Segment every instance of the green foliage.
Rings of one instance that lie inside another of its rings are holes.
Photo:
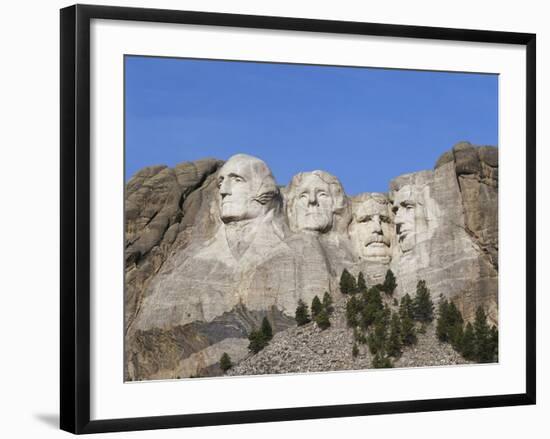
[[[463,332],[463,320],[462,315],[456,306],[453,302],[449,302],[441,296],[438,308],[438,317],[436,327],[437,338],[441,341],[451,343],[456,350],[460,351],[460,347],[462,342]]]
[[[317,316],[316,315],[315,321],[320,329],[323,330],[327,329],[331,325],[330,323],[329,316],[326,310],[322,309]]]
[[[415,327],[413,319],[406,313],[401,319],[401,337],[403,345],[408,346],[415,344],[417,340]]]
[[[449,302],[445,299],[441,299],[438,309],[438,317],[436,330],[439,341],[451,343],[454,349],[461,353],[466,360],[482,363],[487,363],[497,361],[498,357],[498,331],[495,326],[489,327],[487,321],[487,317],[482,307],[477,308],[474,324],[468,323],[464,330],[464,322],[461,314],[453,302]]]
[[[431,322],[433,318],[434,305],[431,299],[429,289],[428,289],[424,280],[420,280],[417,285],[416,294],[413,300],[413,312],[415,320],[422,322]]]
[[[381,352],[377,352],[374,357],[372,361],[372,364],[373,368],[391,368],[394,366],[393,365],[390,358],[382,353]]]
[[[394,306],[398,306],[399,304],[398,300],[395,298],[394,297],[392,304]]]
[[[225,352],[224,352],[221,357],[220,360],[220,368],[221,368],[223,372],[225,372],[233,366],[230,356]]]
[[[474,327],[475,343],[475,355],[477,362],[484,363],[492,362],[496,360],[495,352],[497,348],[494,344],[492,331],[489,327],[487,321],[487,317],[482,307],[478,307],[476,311],[476,315],[473,327]],[[496,338],[498,342],[498,332]]]
[[[394,274],[390,268],[386,273],[385,279],[382,285],[381,290],[385,292],[385,293],[392,296],[397,286],[396,278]]]
[[[352,354],[353,358],[356,358],[358,355],[359,351],[358,347],[354,342],[352,349]]]
[[[267,317],[264,317],[262,321],[261,328],[261,332],[262,334],[268,341],[272,339],[273,335],[272,327]]]
[[[334,310],[333,305],[333,301],[331,295],[327,292],[325,292],[323,296],[322,305],[323,307],[330,316]]]
[[[356,327],[359,323],[358,316],[359,311],[360,313],[361,305],[359,299],[355,296],[351,296],[346,304],[346,319],[348,327]]]
[[[255,354],[259,352],[266,346],[267,346],[268,342],[262,334],[260,330],[251,331],[248,337],[249,341],[249,345],[248,348],[251,352]]]
[[[359,272],[358,278],[357,279],[357,283],[356,292],[360,293],[361,294],[365,294],[367,291],[367,286],[362,272]]]
[[[390,331],[389,337],[387,343],[387,352],[389,356],[398,357],[401,353],[402,342],[401,333],[401,322],[399,316],[396,312],[393,312],[391,316]]]
[[[295,312],[295,319],[296,321],[298,326],[301,326],[311,322],[308,309],[308,307],[301,299],[298,301],[298,305]]]
[[[414,316],[413,302],[409,294],[407,293],[401,299],[399,310],[399,313],[402,320],[406,317],[410,318],[411,320],[415,317]]]
[[[369,334],[367,338],[367,342],[369,349],[372,354],[375,354],[384,350],[386,343],[388,332],[388,321],[386,313],[384,310],[377,312],[374,322],[374,329]]]
[[[475,336],[473,327],[469,321],[465,328],[462,340],[462,352],[463,357],[467,360],[474,360],[476,352],[475,341]]]
[[[269,342],[273,336],[272,328],[267,317],[264,317],[261,326],[259,330],[255,330],[250,333],[248,337],[250,343],[249,344],[248,349],[255,354],[257,353],[267,346]]]
[[[347,269],[344,269],[341,276],[340,283],[340,291],[344,294],[353,294],[356,292],[357,288],[356,281],[353,275],[351,275]]]
[[[323,308],[323,306],[318,296],[317,295],[312,299],[311,309],[312,319],[313,317],[314,321]]]
[[[382,297],[381,299],[380,290],[378,286],[372,286],[368,291],[364,299],[362,309],[360,310],[361,316],[361,326],[366,330],[370,325],[374,323],[376,316],[379,312],[383,310]]]

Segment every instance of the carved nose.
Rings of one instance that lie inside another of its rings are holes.
[[[308,198],[308,205],[312,206],[316,206],[318,204],[317,197],[314,195],[309,195]]]
[[[222,197],[222,198],[226,196],[231,194],[230,188],[228,183],[225,180],[221,183],[220,188],[220,194]]]

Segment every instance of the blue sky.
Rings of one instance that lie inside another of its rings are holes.
[[[375,191],[387,191],[390,179],[402,174],[432,168],[440,155],[458,141],[467,140],[475,144],[498,145],[498,77],[494,75],[242,62],[127,56],[125,60],[126,180],[142,167],[158,164],[174,165],[183,161],[214,157],[225,160],[237,153],[247,153],[261,158],[267,162],[279,184],[287,184],[295,173],[318,169],[328,171],[339,178],[348,194]]]

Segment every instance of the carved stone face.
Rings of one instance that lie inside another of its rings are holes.
[[[296,189],[296,197],[294,206],[296,217],[296,225],[298,229],[305,230],[323,232],[331,230],[334,210],[334,204],[330,189],[329,184],[317,175],[313,174],[309,174],[304,177],[299,185]]]
[[[377,194],[374,196],[368,196],[362,197],[354,201],[353,206],[353,220],[350,226],[350,234],[355,244],[359,255],[366,260],[388,262],[391,258],[391,237],[393,233],[393,222],[391,216],[389,200],[382,194]]]
[[[413,185],[405,185],[393,193],[393,212],[395,216],[394,220],[397,239],[398,244],[404,254],[413,249],[416,243],[416,236],[417,232],[416,227],[418,216],[422,215],[422,211],[417,204]]]
[[[276,185],[270,170],[264,162],[254,157],[243,154],[239,154],[230,158],[223,166],[218,173],[220,216],[223,222],[227,223],[255,218],[264,214],[269,209],[271,200],[276,192]]]
[[[294,232],[303,231],[318,233],[324,233],[334,230],[345,232],[350,219],[350,212],[348,200],[341,184],[337,178],[327,172],[318,170],[294,175],[287,189],[287,201],[286,208],[290,227]]]

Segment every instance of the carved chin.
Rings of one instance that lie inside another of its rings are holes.
[[[299,230],[314,231],[322,233],[328,231],[331,227],[331,222],[329,217],[328,219],[325,215],[319,214],[308,214],[299,220],[298,225]]]
[[[373,243],[364,248],[363,253],[364,258],[369,261],[388,262],[391,260],[391,249],[386,245],[382,243]]]
[[[415,244],[415,236],[411,234],[406,236],[399,240],[399,244],[400,248],[403,253],[407,253],[411,251],[414,248]]]

